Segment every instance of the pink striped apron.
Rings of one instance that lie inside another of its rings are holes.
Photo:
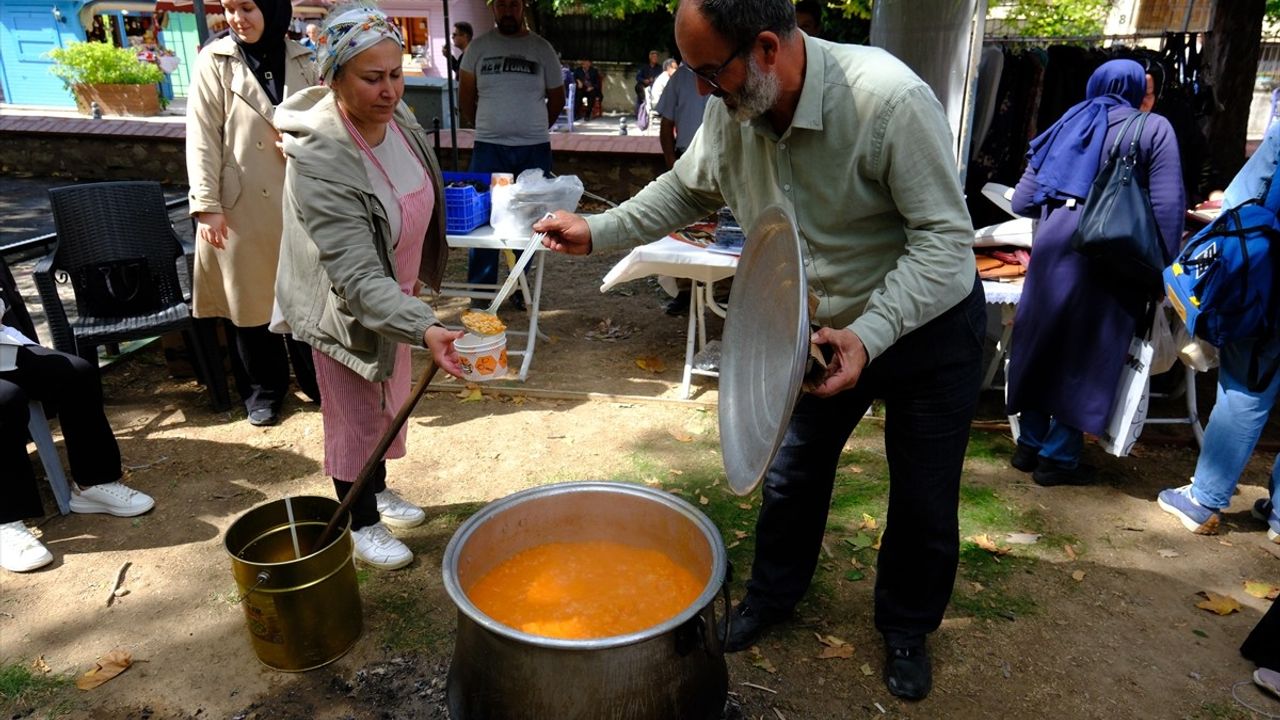
[[[313,348],[317,379],[323,401],[321,405],[325,448],[324,471],[326,475],[345,481],[354,481],[396,413],[411,393],[411,348],[404,344],[397,344],[392,375],[384,382],[376,383],[366,380],[341,363]],[[401,228],[394,247],[396,278],[403,293],[412,295],[417,281],[424,238],[433,214],[435,195],[424,167],[421,185],[404,193],[395,184],[364,139],[344,116],[347,129],[362,152],[381,173],[395,193],[401,217]],[[402,427],[385,454],[384,459],[402,458],[406,452],[406,428]],[[416,157],[394,120],[387,125],[394,136],[389,134],[383,142],[399,142],[410,156]]]

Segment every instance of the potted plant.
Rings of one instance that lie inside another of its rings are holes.
[[[158,115],[161,109],[158,84],[163,79],[163,73],[155,64],[142,62],[137,58],[135,50],[115,47],[106,43],[92,42],[73,42],[63,48],[51,50],[48,55],[54,62],[51,72],[65,83],[74,95],[78,110],[84,114],[91,114],[91,103],[97,102],[102,113],[135,116]]]

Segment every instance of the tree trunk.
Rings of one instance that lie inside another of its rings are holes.
[[[1213,87],[1217,109],[1208,119],[1206,130],[1210,159],[1218,188],[1224,187],[1241,167],[1245,159],[1246,132],[1260,50],[1265,0],[1218,0],[1214,11],[1213,26],[1204,43],[1203,65],[1206,79]]]

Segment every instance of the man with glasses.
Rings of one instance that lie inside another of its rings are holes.
[[[457,57],[452,56],[448,47],[442,47],[441,50],[451,67],[455,76],[459,73],[461,58],[474,36],[473,26],[468,22],[462,21],[454,23],[451,38],[451,45],[457,48],[458,52]]]
[[[819,298],[813,342],[831,349],[833,359],[821,384],[798,400],[781,448],[765,478],[752,572],[743,601],[734,607],[726,651],[742,651],[791,614],[811,582],[821,547],[834,479],[844,445],[874,398],[885,402],[884,438],[890,482],[888,515],[876,573],[875,622],[887,649],[884,677],[891,693],[912,700],[926,697],[933,681],[925,637],[939,626],[950,596],[958,562],[958,491],[970,425],[979,391],[986,312],[971,247],[973,232],[958,179],[948,122],[933,92],[902,63],[878,48],[832,44],[797,32],[792,0],[683,0],[676,14],[675,38],[686,63],[699,80],[699,91],[711,94],[700,131],[674,167],[621,206],[586,220],[563,211],[535,225],[551,249],[576,255],[653,240],[726,204],[745,225],[771,205],[782,205],[797,219],[809,289]]]

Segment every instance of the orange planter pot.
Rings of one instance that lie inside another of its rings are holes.
[[[91,114],[91,103],[96,101],[103,115],[146,116],[158,115],[161,110],[157,88],[155,84],[110,84],[88,85],[79,84],[72,87],[78,111],[84,114]]]

